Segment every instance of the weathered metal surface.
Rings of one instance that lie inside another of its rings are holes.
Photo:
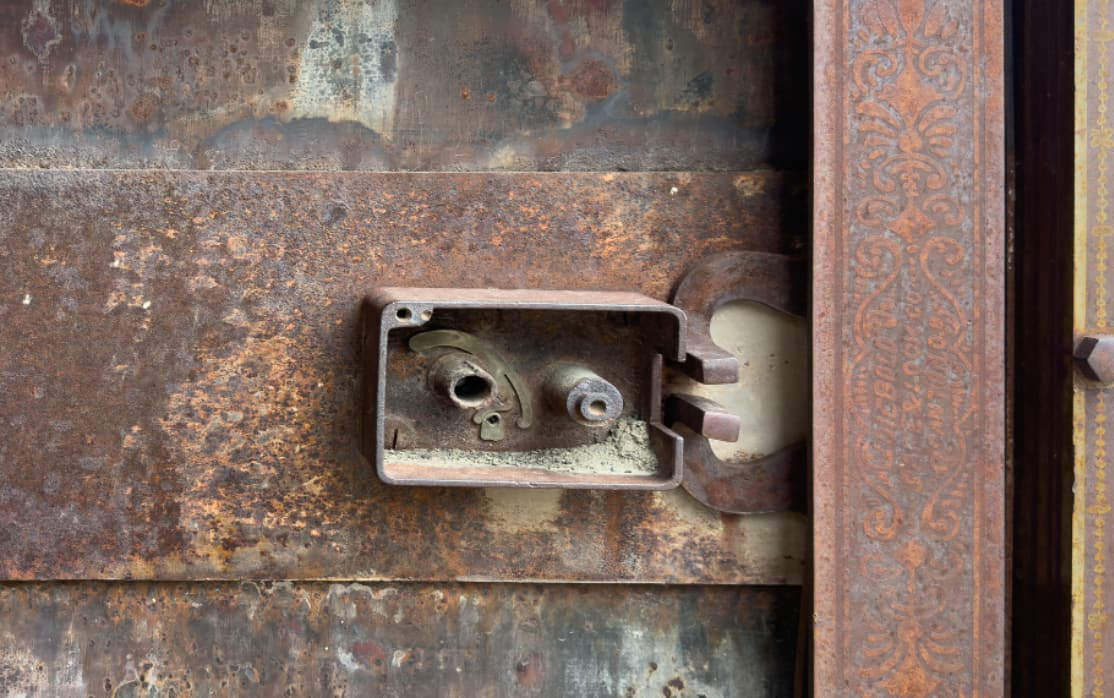
[[[26,578],[384,578],[798,583],[804,563],[804,522],[798,517],[729,517],[705,510],[682,494],[409,491],[378,484],[357,448],[356,303],[369,286],[389,284],[636,289],[662,299],[685,266],[706,251],[745,248],[790,252],[803,248],[803,189],[772,175],[461,178],[0,172],[0,576]],[[804,171],[808,106],[806,3],[796,0],[618,3],[473,0],[433,3],[265,0],[188,2],[27,1],[0,4],[0,166],[27,167],[367,170],[739,170],[762,166]],[[0,586],[0,693],[67,695],[789,695],[797,591],[790,589],[490,585],[86,584]]]
[[[518,170],[740,170],[762,165],[803,170],[807,161],[808,56],[805,2],[781,0],[649,2],[494,0],[418,3],[395,0],[218,0],[206,3],[60,0],[48,3],[26,0],[0,4],[0,166],[157,167],[212,169]]]
[[[628,580],[728,583],[798,583],[803,566],[803,522],[793,517],[720,517],[680,493],[533,492],[390,487],[379,482],[358,447],[358,307],[367,290],[379,285],[623,289],[663,299],[684,268],[713,251],[740,248],[786,251],[801,242],[786,232],[783,206],[799,206],[799,189],[777,174],[371,174],[63,172],[5,171],[0,177],[0,391],[0,576],[7,578],[332,578]]]
[[[383,480],[393,484],[508,487],[556,487],[586,489],[672,489],[680,483],[683,466],[683,440],[661,422],[662,357],[678,360],[684,357],[685,313],[674,306],[637,293],[526,289],[376,288],[363,301],[361,366],[366,370],[361,411],[363,452]],[[614,428],[596,429],[577,411],[576,396],[600,403],[599,417],[607,417],[607,403],[611,403]],[[485,401],[464,403],[453,392],[464,376],[476,378],[487,392]],[[585,369],[589,365],[609,375],[622,390]],[[438,390],[436,375],[444,373],[446,358],[451,379]],[[598,392],[577,393],[584,377]],[[559,393],[546,401],[546,391]]]
[[[1114,640],[1114,628],[1110,622],[1110,604],[1114,596],[1106,565],[1114,556],[1109,529],[1114,520],[1108,486],[1112,460],[1106,435],[1114,415],[1114,403],[1109,386],[1097,384],[1077,371],[1073,392],[1074,502],[1072,517],[1071,606],[1071,695],[1104,696],[1114,667],[1114,653],[1108,649]],[[1110,198],[1109,183],[1114,143],[1111,138],[1112,119],[1108,107],[1112,92],[1109,73],[1112,51],[1109,28],[1114,12],[1109,2],[1075,2],[1075,135],[1074,222],[1075,226],[1073,312],[1076,339],[1114,334],[1114,327],[1109,310],[1114,294],[1110,271]]]
[[[249,583],[200,584],[101,583],[0,586],[0,693],[6,696],[50,695],[62,698],[153,696],[517,696],[788,697],[794,695],[792,681],[800,592],[791,588],[669,587],[470,584],[387,584]]]
[[[1003,33],[1001,4],[939,0],[823,0],[814,4],[815,91],[813,313],[814,688],[818,695],[1002,696],[1004,660],[1004,424]]]

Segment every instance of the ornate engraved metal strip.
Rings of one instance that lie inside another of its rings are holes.
[[[1110,184],[1114,146],[1114,122],[1110,114],[1110,67],[1114,51],[1114,11],[1109,0],[1077,0],[1076,7],[1075,249],[1075,334],[1110,334],[1114,329],[1109,310],[1113,298],[1108,258],[1111,232],[1111,209]],[[1114,639],[1109,617],[1111,585],[1104,566],[1114,553],[1107,531],[1112,521],[1111,497],[1107,493],[1109,453],[1106,437],[1107,425],[1114,417],[1114,404],[1109,387],[1090,382],[1077,373],[1073,406],[1075,463],[1072,553],[1073,616],[1072,621],[1072,696],[1104,696],[1112,654],[1105,649]]]
[[[923,696],[1001,696],[1003,688],[1004,370],[1002,20],[999,5],[948,0],[822,0],[816,3],[814,354],[815,683],[816,695]]]

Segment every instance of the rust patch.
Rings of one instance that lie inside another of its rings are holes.
[[[591,99],[601,99],[608,96],[617,89],[618,84],[615,76],[609,67],[600,61],[591,59],[581,62],[567,75],[561,77],[561,85],[576,96]]]
[[[158,104],[156,99],[150,95],[141,95],[132,102],[128,109],[129,114],[135,119],[137,123],[148,123],[156,113]]]
[[[46,61],[52,48],[62,40],[55,19],[36,10],[25,19],[22,25],[22,36],[25,47],[41,61]]]
[[[518,662],[515,666],[515,670],[518,683],[523,689],[536,689],[544,678],[543,660],[542,656],[535,654]]]
[[[389,660],[389,655],[388,650],[378,643],[372,640],[352,642],[351,651],[354,657],[367,666],[383,667],[385,662]]]

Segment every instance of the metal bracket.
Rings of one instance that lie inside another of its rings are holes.
[[[803,444],[794,444],[761,458],[744,461],[724,461],[715,455],[708,440],[736,441],[739,434],[738,418],[711,400],[675,393],[667,399],[667,423],[678,427],[684,438],[685,469],[682,485],[687,492],[707,506],[728,513],[750,513],[804,509],[806,450]],[[714,344],[709,331],[712,316],[719,307],[734,300],[754,301],[792,315],[803,315],[806,307],[802,284],[797,279],[797,264],[792,258],[777,254],[750,252],[731,252],[709,257],[688,272],[675,291],[672,303],[685,311],[689,320],[688,349],[685,361],[675,365],[677,370],[706,384],[734,383],[739,380],[738,358]]]

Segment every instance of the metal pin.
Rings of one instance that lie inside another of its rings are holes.
[[[554,369],[546,382],[545,389],[548,401],[557,409],[564,411],[575,421],[585,426],[594,427],[602,427],[609,426],[621,415],[624,405],[623,397],[616,387],[589,369],[574,365],[562,365]]]
[[[715,401],[699,396],[684,394],[671,394],[666,401],[666,420],[668,424],[679,422],[707,438],[736,443],[739,437],[741,426],[740,418]]]

